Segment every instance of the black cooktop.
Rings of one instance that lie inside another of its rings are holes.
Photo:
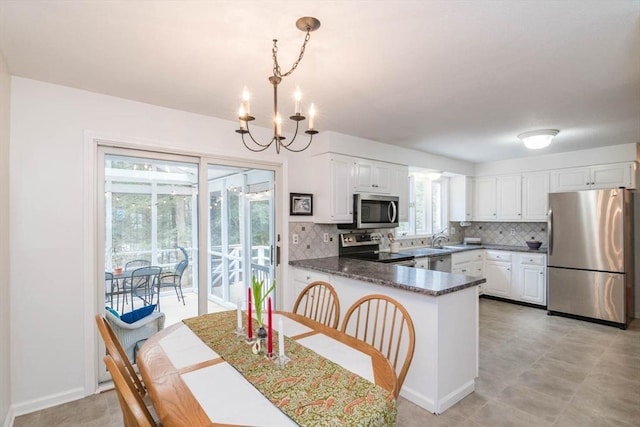
[[[376,252],[377,253],[369,252],[363,252],[359,253],[344,254],[340,256],[342,256],[350,258],[366,260],[377,262],[388,263],[407,261],[414,259],[414,256],[410,254],[402,253]]]

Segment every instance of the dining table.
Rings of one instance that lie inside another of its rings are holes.
[[[383,354],[369,344],[303,316],[291,312],[274,311],[272,319],[273,354],[268,357],[264,348],[259,352],[247,337],[246,330],[249,320],[246,314],[233,310],[207,314],[183,320],[162,330],[147,340],[138,353],[137,364],[160,422],[166,427],[183,426],[320,426],[390,426],[395,425],[397,412],[396,399],[397,378],[393,367]],[[279,337],[280,328],[283,338]]]

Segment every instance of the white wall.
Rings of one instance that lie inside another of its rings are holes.
[[[17,415],[83,396],[94,391],[88,388],[94,375],[85,357],[87,348],[92,349],[96,335],[91,313],[97,308],[85,306],[95,292],[94,273],[85,261],[95,250],[90,244],[95,227],[94,219],[83,216],[94,201],[86,198],[86,186],[91,186],[91,176],[84,168],[91,147],[85,143],[86,131],[111,136],[113,140],[127,139],[163,149],[249,159],[263,159],[278,163],[286,162],[286,154],[277,157],[273,154],[253,155],[242,146],[235,131],[235,123],[16,77],[12,77],[11,90],[11,153],[10,212],[12,223],[10,238],[11,246],[11,315],[12,401]],[[279,230],[288,227],[285,223],[278,225]]]
[[[4,425],[6,420],[8,421],[11,402],[10,355],[10,334],[9,311],[10,307],[9,274],[10,263],[9,240],[9,139],[10,85],[11,79],[3,56],[0,51],[0,425]]]
[[[564,168],[587,166],[601,164],[627,162],[638,160],[640,157],[640,143],[630,143],[592,149],[570,152],[552,154],[493,162],[481,163],[475,165],[475,175],[478,176],[517,173]]]
[[[81,397],[94,391],[90,386],[95,375],[90,364],[95,355],[87,354],[86,349],[94,349],[97,341],[92,314],[97,310],[91,296],[95,294],[94,247],[95,220],[90,215],[95,205],[86,196],[93,183],[91,171],[95,169],[91,156],[94,149],[86,135],[98,135],[114,141],[133,141],[137,145],[171,151],[268,162],[283,165],[283,190],[276,201],[279,212],[288,212],[288,192],[314,192],[310,173],[312,150],[294,154],[286,152],[276,156],[273,148],[262,154],[254,154],[245,149],[235,131],[238,122],[217,119],[21,78],[13,77],[11,81],[10,187],[11,247],[11,313],[12,401],[17,415]],[[288,264],[288,214],[276,225],[281,234],[283,265]],[[361,140],[350,144],[352,149],[366,153],[372,141]],[[417,156],[417,152],[406,151],[403,158],[409,160]],[[262,130],[262,140],[266,140],[270,130]],[[281,283],[287,284],[285,267]],[[375,146],[384,152],[385,146]]]

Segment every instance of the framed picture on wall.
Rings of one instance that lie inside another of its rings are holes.
[[[313,215],[313,194],[297,193],[290,193],[290,215]]]

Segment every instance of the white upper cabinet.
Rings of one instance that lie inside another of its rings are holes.
[[[449,185],[450,215],[450,221],[458,221],[462,222],[467,221],[472,221],[473,217],[473,179],[465,176],[457,176],[450,179]]]
[[[354,192],[359,193],[370,193],[389,194],[391,190],[392,170],[392,165],[388,163],[374,161],[363,159],[355,159],[354,176]]]
[[[496,197],[497,183],[496,177],[482,177],[474,179],[474,188],[473,207],[474,205],[473,219],[477,221],[489,221],[497,219],[497,201]]]
[[[624,187],[632,189],[636,188],[636,179],[637,175],[635,162],[621,163],[578,168],[562,169],[551,171],[550,178],[550,192],[576,191],[580,190],[610,188]]]
[[[408,221],[409,193],[409,174],[407,166],[397,165],[392,165],[391,172],[391,180],[390,195],[399,197],[398,210],[398,217],[400,222],[404,222]]]
[[[548,196],[550,185],[550,174],[547,172],[537,172],[535,173],[525,173],[522,177],[522,220],[527,221],[546,221],[548,208]]]
[[[518,221],[522,220],[522,179],[520,175],[508,175],[504,176],[498,176],[496,180],[497,190],[497,220]]]
[[[522,192],[520,175],[507,175],[495,177],[482,177],[474,179],[474,206],[473,219],[477,221],[521,221],[521,214]]]
[[[353,192],[352,188],[353,166],[354,165],[353,158],[349,157],[330,153],[327,153],[314,157],[314,166],[316,177],[316,190],[314,196],[314,222],[319,223],[349,223],[353,221]]]
[[[353,195],[358,192],[369,193],[388,194],[399,197],[398,215],[400,221],[406,221],[408,217],[408,166],[379,162],[332,153],[325,153],[313,157],[313,164],[315,173],[314,214],[314,223],[351,223],[353,219]]]

